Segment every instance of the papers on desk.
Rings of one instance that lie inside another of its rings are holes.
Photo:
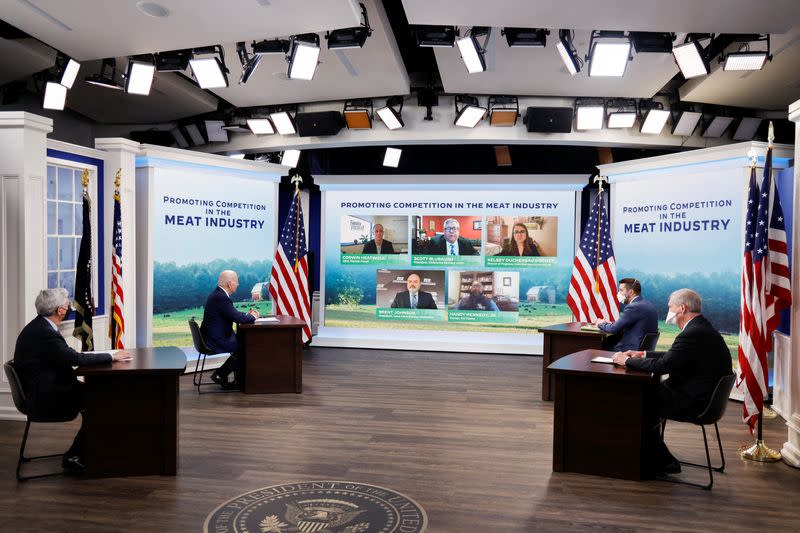
[[[263,317],[255,319],[255,324],[271,323],[278,322],[279,322],[278,318],[274,316],[266,316],[268,317]]]
[[[599,332],[600,330],[598,326],[592,324],[588,324],[580,327],[580,330],[584,331],[588,331]]]
[[[591,358],[591,362],[602,363],[613,364],[613,359],[610,357],[597,356],[592,359]]]
[[[114,350],[104,350],[86,351],[80,353],[87,354],[111,354],[112,356],[120,350],[116,349],[112,349]]]

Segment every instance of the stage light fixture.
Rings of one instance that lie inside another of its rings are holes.
[[[192,144],[199,146],[200,145],[205,145],[206,142],[200,131],[198,125],[191,123],[193,124],[187,124],[184,128],[191,140]]]
[[[501,29],[501,35],[505,36],[509,47],[535,47],[542,48],[546,46],[546,38],[551,32],[547,29],[510,27],[506,27]]]
[[[685,79],[706,75],[710,72],[708,61],[706,60],[704,51],[697,40],[692,39],[685,43],[674,47],[672,51],[674,59]]]
[[[575,102],[576,118],[576,130],[589,130],[602,129],[605,116],[605,104],[603,99],[577,99]]]
[[[259,135],[274,134],[275,130],[270,120],[266,118],[247,118],[247,124],[253,134]]]
[[[561,29],[559,32],[559,40],[556,47],[562,60],[570,75],[575,75],[581,70],[582,63],[573,44],[573,34],[572,30]]]
[[[367,38],[372,34],[372,30],[369,24],[367,12],[365,5],[360,2],[363,20],[362,26],[334,30],[326,33],[326,39],[328,42],[328,49],[345,49],[362,48]]]
[[[467,31],[464,37],[457,40],[457,44],[463,61],[469,73],[474,73],[486,71],[485,57],[484,59],[485,48],[491,33],[491,28],[485,27],[474,27]],[[478,42],[478,38],[484,38],[483,46]]]
[[[289,111],[281,110],[270,113],[270,117],[278,133],[282,135],[291,135],[296,133],[296,127],[292,116]]]
[[[56,58],[56,74],[55,81],[67,88],[71,89],[77,77],[81,64],[60,52],[58,52]]]
[[[633,31],[629,33],[630,39],[637,54],[640,53],[669,53],[672,51],[675,34],[667,32],[635,32]]]
[[[123,87],[115,81],[116,73],[116,58],[108,58],[102,60],[100,72],[97,74],[88,76],[84,79],[88,83],[97,86],[117,90],[123,90]]]
[[[205,120],[204,125],[207,137],[209,142],[229,142],[228,132],[224,129],[225,123],[223,120]]]
[[[420,26],[412,26],[411,28],[419,47],[446,47],[453,48],[455,41],[455,37],[459,35],[458,29],[454,26],[441,26],[424,25]]]
[[[177,50],[155,53],[155,60],[156,70],[159,72],[183,72],[188,68],[190,59],[192,58],[192,49],[186,49],[184,50]]]
[[[243,153],[239,153],[235,154],[229,154],[229,157],[234,159],[243,160],[245,159],[245,154]]]
[[[637,116],[637,109],[636,100],[632,99],[614,99],[606,101],[607,119],[606,126],[611,129],[630,128],[635,124]]]
[[[763,119],[755,117],[743,117],[739,122],[733,136],[734,140],[748,141],[753,140],[757,131],[760,126]]]
[[[192,49],[192,57],[189,61],[193,73],[200,87],[204,89],[228,87],[227,69],[224,58],[224,51],[221,45],[216,45],[207,47]],[[206,55],[209,54],[216,54],[215,56],[209,57],[196,57],[199,55]]]
[[[189,143],[180,127],[176,127],[172,129],[171,128],[170,132],[175,140],[175,141],[180,148],[189,148]]]
[[[281,165],[287,166],[292,168],[296,168],[301,154],[301,150],[292,149],[288,149],[283,152],[281,159]]]
[[[404,101],[402,96],[394,96],[387,99],[385,107],[378,108],[376,112],[381,120],[389,130],[394,130],[404,128],[404,123],[401,116]]]
[[[67,87],[55,81],[48,81],[45,85],[43,104],[42,106],[44,109],[59,110],[64,110],[67,92]]]
[[[242,68],[242,72],[239,81],[239,85],[245,85],[258,67],[260,61],[262,56],[261,54],[254,54],[251,56],[248,54],[245,42],[241,41],[236,43],[236,49]]]
[[[724,61],[723,69],[726,71],[754,71],[761,70],[767,61],[771,61],[772,57],[770,54],[770,35],[748,34],[734,36],[737,42],[743,42],[738,51],[726,54],[721,60]],[[766,43],[766,50],[751,51],[750,47],[755,43],[758,47],[758,43]]]
[[[586,58],[589,63],[589,77],[623,77],[630,57],[631,45],[630,39],[621,32],[599,31],[594,30],[591,35],[589,53]]]
[[[646,134],[660,134],[670,115],[669,111],[663,109],[663,105],[661,102],[645,100],[639,101],[640,124],[640,132]]]
[[[346,100],[344,104],[343,113],[345,120],[348,129],[372,129],[373,104],[371,99],[358,99],[356,100]]]
[[[253,42],[252,46],[253,54],[259,55],[280,54],[284,54],[288,53],[290,46],[290,41],[288,40],[274,39],[276,40],[265,40],[258,42]]]
[[[672,105],[671,110],[672,121],[673,125],[672,130],[672,135],[684,136],[692,136],[696,128],[702,117],[702,112],[696,111],[693,105],[680,102]]]
[[[515,126],[519,113],[519,105],[517,96],[490,96],[488,102],[489,122],[490,126]]]
[[[383,162],[383,166],[388,167],[397,168],[399,165],[399,161],[402,154],[402,150],[397,148],[387,147],[385,153]]]
[[[294,36],[291,40],[291,47],[289,57],[288,78],[293,79],[312,80],[317,67],[320,50],[319,35],[311,33]]]
[[[479,102],[476,97],[464,95],[455,95],[455,107],[456,117],[453,124],[461,127],[474,128],[483,119],[488,109],[479,106]],[[461,108],[458,104],[462,104]]]
[[[149,95],[153,82],[155,71],[155,67],[152,60],[148,61],[143,58],[133,58],[129,60],[125,76],[125,92],[130,94]]]
[[[703,137],[712,138],[719,138],[723,136],[733,121],[734,117],[724,114],[717,114],[712,116],[708,122],[704,122],[704,126],[702,134]]]
[[[222,127],[222,129],[228,132],[245,133],[251,133],[250,129],[247,125],[246,118],[242,117],[234,117],[232,116],[227,119]]]

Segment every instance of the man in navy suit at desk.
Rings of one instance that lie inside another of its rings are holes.
[[[233,323],[242,324],[254,323],[259,314],[257,310],[252,309],[247,313],[242,313],[234,307],[231,296],[239,286],[238,276],[236,272],[231,270],[226,270],[220,273],[218,280],[218,286],[209,295],[205,305],[201,331],[204,340],[207,346],[216,353],[227,353],[231,354],[221,367],[212,374],[211,379],[225,389],[231,389],[243,383],[242,369],[237,338],[233,328]],[[232,371],[234,375],[234,383],[230,383],[228,377]]]
[[[595,323],[601,331],[620,335],[618,342],[611,349],[616,351],[639,350],[642,340],[646,334],[658,332],[658,321],[656,308],[641,296],[641,285],[638,280],[631,278],[625,278],[620,281],[617,297],[620,303],[626,304],[619,318],[613,322],[598,318]]]

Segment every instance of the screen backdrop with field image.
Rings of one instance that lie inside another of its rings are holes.
[[[243,311],[255,306],[262,315],[271,313],[268,286],[275,246],[277,183],[266,178],[261,179],[232,171],[228,175],[222,168],[212,171],[190,167],[156,168],[153,180],[153,275],[152,344],[158,346],[191,347],[192,341],[187,321],[194,316],[199,323],[202,319],[204,303],[209,293],[216,287],[219,273],[227,269],[235,270],[239,277],[239,287],[232,297],[235,307]]]
[[[537,327],[571,320],[571,314],[565,303],[574,255],[575,189],[555,190],[501,184],[491,190],[463,190],[421,185],[370,190],[368,186],[341,190],[332,185],[323,190],[323,282],[320,296],[323,306],[317,344],[375,347],[422,343],[429,349],[469,350],[469,346],[494,346],[498,352],[540,353],[541,339]],[[420,291],[419,308],[411,308],[408,279],[416,273]],[[383,239],[380,253],[376,253],[376,229]]]

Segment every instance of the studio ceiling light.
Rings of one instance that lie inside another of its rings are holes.
[[[155,55],[156,60],[155,63],[157,72],[183,72],[188,68],[190,59],[192,58],[192,52],[190,48],[185,50],[177,50],[164,52],[160,52]]]
[[[713,39],[713,35],[707,34],[688,34],[685,39],[683,44],[673,46],[672,52],[674,59],[685,79],[706,75],[710,72],[709,64],[707,54],[707,50],[700,44],[700,40],[709,39]]]
[[[537,47],[542,48],[546,46],[546,37],[551,32],[547,29],[528,28],[506,27],[501,30],[501,35],[505,36],[509,47]]]
[[[345,49],[362,48],[367,38],[372,34],[372,30],[369,24],[367,12],[365,5],[360,3],[362,14],[363,22],[361,26],[334,30],[326,33],[326,39],[328,43],[328,49]]]
[[[419,47],[453,47],[455,42],[455,37],[459,34],[455,26],[435,26],[425,25],[423,26],[412,26],[412,31]]]
[[[465,95],[455,95],[455,108],[456,116],[454,122],[455,126],[474,128],[485,116],[487,109],[479,106],[478,98]]]
[[[517,96],[490,96],[488,102],[489,122],[490,126],[515,126],[519,113],[519,105]]]
[[[635,32],[631,31],[629,35],[636,53],[669,53],[672,51],[675,34],[666,32]]]
[[[401,116],[404,101],[402,96],[394,96],[386,100],[386,106],[377,109],[376,112],[381,120],[389,130],[394,130],[404,128],[404,123]]]
[[[284,54],[288,53],[290,46],[290,41],[288,40],[274,39],[276,40],[265,40],[258,42],[253,42],[252,46],[253,54],[259,55],[280,54]]]
[[[320,50],[319,35],[311,33],[294,36],[291,40],[291,48],[289,58],[288,77],[291,79],[312,80],[317,67]]]
[[[637,116],[637,107],[635,99],[614,99],[606,101],[607,119],[606,126],[611,129],[627,128],[631,128],[635,123]]]
[[[236,43],[236,49],[242,68],[242,72],[239,81],[239,85],[245,85],[257,68],[262,56],[259,54],[254,54],[251,56],[248,54],[245,42],[241,41]]]
[[[692,104],[680,103],[676,103],[671,108],[672,124],[673,122],[672,134],[687,137],[693,135],[696,128],[702,117],[702,113],[696,110]]]
[[[275,130],[272,124],[269,119],[265,118],[247,118],[247,124],[253,134],[259,135],[274,134]]]
[[[116,58],[107,58],[102,61],[100,72],[97,74],[88,76],[84,79],[89,84],[105,88],[117,90],[123,90],[123,87],[115,81],[116,73]]]
[[[570,75],[575,75],[581,70],[582,63],[573,44],[573,34],[572,30],[561,29],[559,32],[559,40],[556,47],[562,60]]]
[[[641,123],[640,132],[647,134],[660,134],[670,115],[669,111],[663,109],[663,104],[655,101],[642,100],[639,104],[640,116]]]
[[[198,126],[194,123],[185,125],[185,130],[188,134],[190,138],[192,143],[197,146],[206,144],[206,142],[200,131]]]
[[[224,56],[224,51],[221,45],[216,45],[208,47],[192,49],[192,57],[189,61],[193,73],[200,87],[204,89],[228,87],[227,73],[229,72],[225,65]],[[196,57],[199,55],[206,55],[209,54],[216,54],[216,56],[208,57]]]
[[[343,112],[346,124],[348,129],[372,129],[373,105],[372,100],[368,99],[359,99],[357,100],[345,100]]]
[[[270,113],[270,117],[278,133],[282,135],[291,135],[296,133],[296,128],[294,119],[288,110],[277,110],[277,111]],[[294,114],[298,111],[294,107]]]
[[[719,114],[712,116],[710,120],[704,124],[704,128],[702,134],[703,137],[712,138],[719,138],[723,136],[733,121],[735,119],[731,116]]]
[[[629,38],[625,36],[623,32],[593,31],[590,40],[590,47],[587,59],[589,63],[589,77],[623,77],[630,57],[631,43]]]
[[[385,153],[383,162],[383,166],[395,168],[399,167],[399,161],[402,154],[402,150],[397,148],[387,147]]]
[[[49,81],[45,83],[43,106],[44,109],[59,110],[64,110],[67,92],[67,87],[55,81]]]
[[[576,115],[576,130],[587,130],[602,129],[605,117],[605,107],[603,99],[577,99],[575,103]]]
[[[743,117],[740,121],[733,135],[734,140],[748,141],[753,139],[763,120],[762,118],[752,117]]]
[[[125,92],[130,94],[149,95],[153,82],[155,71],[155,66],[152,59],[148,61],[143,58],[133,58],[129,60],[125,75]]]
[[[176,144],[181,148],[189,148],[189,143],[180,127],[176,127],[169,131],[175,140]]]
[[[463,61],[469,73],[474,73],[486,71],[486,65],[484,56],[485,52],[485,48],[491,33],[491,28],[485,27],[474,27],[467,31],[464,37],[457,40],[458,47]],[[483,38],[483,46],[478,42],[478,38]]]
[[[288,149],[283,152],[281,159],[281,165],[296,168],[301,154],[301,150]]]
[[[723,69],[726,71],[754,71],[761,70],[768,60],[772,60],[770,53],[770,36],[768,34],[763,36],[759,35],[744,35],[736,36],[736,40],[745,42],[740,46],[739,51],[730,53],[724,56],[724,62]],[[751,51],[751,45],[762,46],[765,42],[767,50]]]
[[[225,122],[221,120],[205,120],[204,123],[207,137],[209,142],[229,142],[228,132],[224,128]]]
[[[80,64],[74,60],[59,52],[56,57],[56,66],[57,68],[55,81],[67,88],[71,89],[77,77],[80,68]]]

